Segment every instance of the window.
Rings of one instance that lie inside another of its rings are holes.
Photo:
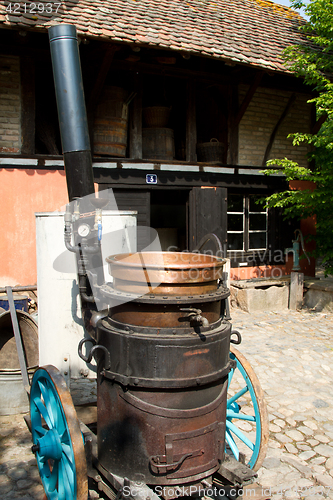
[[[228,218],[228,224],[227,228],[228,238],[228,251],[235,252],[266,251],[268,244],[268,216],[267,209],[263,209],[262,205],[256,203],[259,198],[262,198],[262,195],[254,195],[228,194],[228,208],[227,212]]]

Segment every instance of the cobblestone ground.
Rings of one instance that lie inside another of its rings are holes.
[[[270,423],[270,437],[266,459],[258,474],[257,494],[261,492],[264,498],[279,500],[297,499],[316,500],[323,498],[333,499],[333,330],[332,326],[333,314],[313,313],[309,311],[249,314],[238,310],[232,310],[232,319],[233,327],[241,332],[243,339],[239,349],[248,359],[259,379],[264,390],[268,407]],[[0,417],[0,500],[42,500],[43,492],[34,457],[30,451],[31,438],[21,415]]]
[[[270,495],[272,499],[289,499],[304,498],[312,500],[322,497],[333,499],[333,314],[314,313],[304,310],[300,312],[283,311],[278,313],[263,313],[249,314],[239,310],[232,310],[232,324],[242,335],[242,342],[239,349],[251,364],[262,385],[268,407],[270,426],[270,437],[266,459],[258,473],[258,483],[262,486],[264,497]]]

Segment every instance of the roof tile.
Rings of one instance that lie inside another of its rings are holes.
[[[175,51],[186,50],[198,55],[204,55],[257,66],[263,68],[286,72],[281,55],[282,50],[289,45],[298,43],[303,39],[298,27],[306,22],[298,14],[286,7],[276,4],[269,0],[112,0],[66,0],[66,4],[61,7],[56,16],[48,19],[45,13],[34,16],[10,15],[0,6],[0,24],[16,27],[29,25],[33,29],[45,29],[49,26],[60,23],[71,23],[76,25],[79,32],[83,32],[90,36],[110,39],[116,42],[132,42],[158,47],[168,47]]]

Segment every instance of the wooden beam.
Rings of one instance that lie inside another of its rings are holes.
[[[35,138],[36,116],[35,89],[35,63],[33,57],[20,56],[20,69],[21,91],[21,154],[32,155],[35,153]]]
[[[136,95],[134,99],[130,108],[129,127],[129,152],[130,158],[137,159],[142,159],[142,95],[143,91],[142,86],[142,80],[141,75],[138,75],[137,80],[135,85]]]
[[[111,66],[115,52],[120,49],[118,47],[113,45],[109,45],[106,50],[98,73],[96,77],[95,82],[89,96],[88,102],[87,106],[88,112],[93,109],[93,111],[99,99],[100,95],[105,83],[106,78]]]
[[[90,140],[92,153],[93,155],[93,140],[94,124],[95,112],[98,101],[103,88],[105,83],[106,78],[111,66],[115,52],[120,48],[114,45],[109,45],[106,50],[103,59],[100,69],[96,77],[95,82],[89,96],[87,103],[87,115],[89,130]]]
[[[325,114],[319,117],[319,118],[314,124],[311,131],[312,134],[317,134],[319,131],[324,122],[327,120],[328,116],[329,115]]]
[[[227,163],[231,165],[238,165],[239,136],[238,125],[236,122],[236,118],[238,113],[238,85],[234,84],[228,85],[228,142]]]
[[[186,102],[186,162],[196,162],[197,160],[196,150],[197,138],[196,115],[196,86],[195,81],[189,79],[187,83]]]
[[[296,99],[296,95],[293,93],[290,97],[285,108],[282,113],[278,121],[273,130],[268,144],[266,149],[262,163],[262,166],[265,167],[271,151],[276,135],[284,119],[285,119],[289,112],[293,104]]]
[[[235,126],[238,126],[248,107],[261,81],[264,74],[264,72],[262,71],[258,71],[255,76],[253,81],[239,109],[235,119]]]

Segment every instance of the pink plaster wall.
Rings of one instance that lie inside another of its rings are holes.
[[[0,238],[0,286],[11,285],[32,285],[37,283],[35,212],[52,212],[59,209],[68,202],[65,172],[57,170],[21,169],[1,168],[0,173],[0,201],[1,205],[0,216],[1,233]]]

